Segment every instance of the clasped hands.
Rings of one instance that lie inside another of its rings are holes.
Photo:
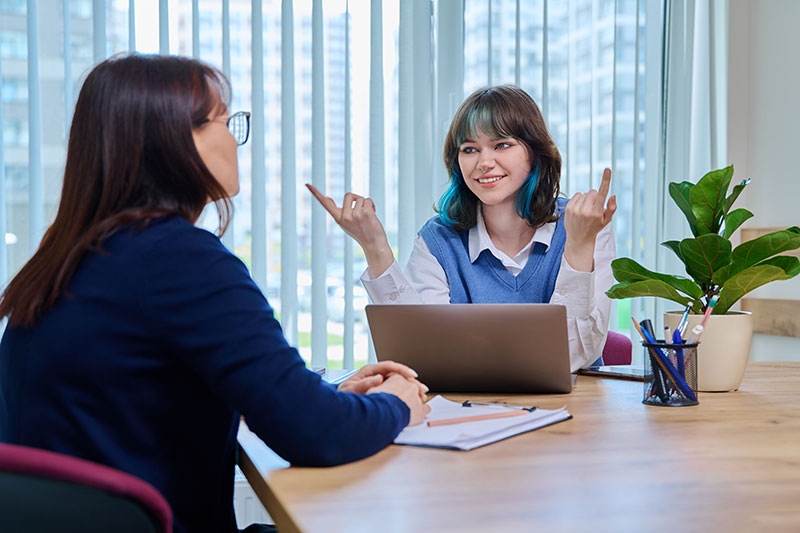
[[[409,407],[410,413],[409,425],[415,425],[423,422],[430,411],[430,407],[426,403],[426,395],[429,389],[417,379],[418,375],[414,370],[403,364],[391,361],[384,361],[378,363],[366,365],[351,377],[339,385],[338,391],[360,394],[387,393],[397,396]]]

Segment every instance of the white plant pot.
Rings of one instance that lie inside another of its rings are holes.
[[[741,383],[749,358],[753,329],[753,318],[750,312],[729,311],[727,314],[710,316],[701,337],[697,356],[698,390],[706,392],[720,392],[736,390]],[[682,314],[681,310],[664,313],[664,324],[674,331]],[[703,316],[689,314],[688,324],[684,338],[688,337],[694,327],[702,322]]]

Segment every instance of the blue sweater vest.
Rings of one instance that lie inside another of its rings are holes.
[[[468,245],[468,230],[457,231],[447,228],[437,216],[428,220],[418,232],[445,272],[450,286],[450,303],[549,303],[560,268],[566,237],[562,215],[558,220],[549,248],[538,242],[534,243],[529,259],[522,271],[516,276],[512,275],[501,262],[488,250],[483,250],[474,264],[470,261]],[[556,214],[563,215],[567,198],[557,198]]]

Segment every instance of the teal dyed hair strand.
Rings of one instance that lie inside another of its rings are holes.
[[[531,204],[538,181],[539,173],[539,167],[538,166],[530,173],[521,187],[518,193],[516,204],[516,211],[519,216],[524,219],[529,219],[531,215]]]
[[[498,139],[508,137],[514,137],[509,132],[505,131],[497,121],[492,109],[485,103],[477,103],[468,110],[466,119],[458,132],[457,139],[457,144],[461,144],[469,138],[473,138],[482,132],[492,139]]]
[[[445,225],[451,229],[455,227],[457,223],[450,215],[450,211],[459,212],[462,200],[462,196],[461,192],[466,186],[463,179],[457,171],[453,170],[450,177],[450,184],[439,199],[437,206],[438,215],[440,219]]]

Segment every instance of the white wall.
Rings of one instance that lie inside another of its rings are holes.
[[[800,17],[800,0],[729,0],[728,97],[728,158],[735,166],[735,180],[751,177],[752,181],[736,205],[751,210],[755,215],[744,227],[786,227],[800,224],[800,108],[800,33],[796,24]],[[755,335],[750,359],[769,360],[800,360],[800,339]],[[800,299],[800,281],[799,277],[792,280],[771,283],[751,293],[753,297]]]

